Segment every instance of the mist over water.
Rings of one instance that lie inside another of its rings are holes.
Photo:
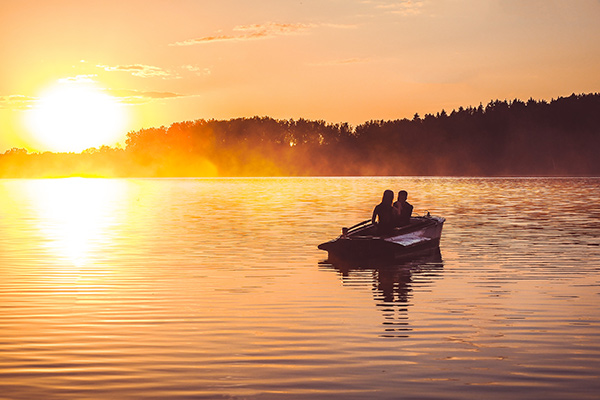
[[[141,399],[158,398],[181,399],[484,399],[598,399],[600,378],[600,178],[374,178],[112,179],[0,180],[0,399]],[[446,218],[439,253],[397,265],[331,263],[317,245],[338,235],[341,228],[369,218],[384,189],[406,189],[418,215],[428,211]]]

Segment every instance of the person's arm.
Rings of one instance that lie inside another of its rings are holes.
[[[377,211],[377,207],[375,207],[373,211],[372,218],[371,222],[373,223],[371,224],[376,224]]]

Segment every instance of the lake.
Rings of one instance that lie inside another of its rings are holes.
[[[568,399],[598,399],[600,379],[600,178],[358,178],[111,179],[0,180],[0,399]],[[318,244],[338,236],[341,228],[369,218],[384,189],[407,190],[416,215],[428,211],[446,218],[438,255],[394,265],[343,265],[327,262],[327,253],[317,249]]]

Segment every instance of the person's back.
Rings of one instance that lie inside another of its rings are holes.
[[[372,219],[372,223],[376,225],[378,234],[382,235],[389,234],[393,230],[394,226],[394,213],[392,205],[393,199],[393,192],[390,190],[385,190],[383,196],[381,203],[376,206],[373,211]]]
[[[405,190],[401,190],[398,194],[398,200],[393,204],[394,212],[395,226],[405,226],[410,224],[410,219],[412,215],[413,206],[406,201],[408,194]]]

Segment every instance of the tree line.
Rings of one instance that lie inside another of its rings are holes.
[[[174,123],[167,127],[151,128],[128,132],[125,148],[100,147],[77,153],[29,153],[23,149],[11,149],[0,156],[0,177],[100,176],[121,177],[220,176],[358,176],[363,175],[426,176],[551,176],[600,175],[600,93],[564,96],[550,101],[493,100],[489,104],[423,115],[415,114],[412,119],[372,120],[352,128],[348,123],[330,123],[320,120],[278,120],[267,117],[240,118],[228,120],[199,120]]]

